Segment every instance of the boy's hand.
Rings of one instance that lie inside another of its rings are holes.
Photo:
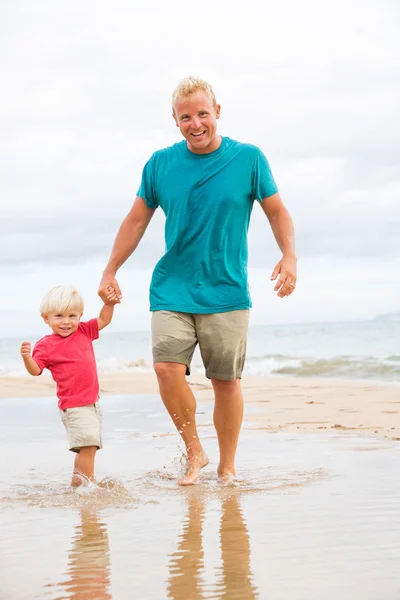
[[[21,348],[20,350],[22,358],[27,359],[25,358],[30,358],[31,354],[31,344],[28,342],[24,342],[21,344]]]
[[[109,285],[107,288],[106,293],[106,301],[103,303],[114,306],[115,304],[120,303],[120,298],[117,293],[113,286]]]
[[[102,278],[98,292],[98,294],[104,303],[108,301],[108,295],[110,292],[110,290],[117,295],[118,300],[112,304],[121,302],[122,298],[122,294],[119,287],[118,283],[113,274],[109,275],[105,273]]]

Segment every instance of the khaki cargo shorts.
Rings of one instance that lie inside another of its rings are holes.
[[[60,411],[62,421],[66,429],[69,446],[71,451],[79,453],[80,448],[90,446],[97,446],[98,450],[102,448],[102,411],[98,401],[96,403],[73,408],[68,408]]]
[[[193,314],[161,310],[152,312],[152,334],[153,362],[173,362],[186,365],[186,374],[189,375],[192,356],[198,343],[207,378],[230,381],[241,377],[245,360],[249,314],[249,310],[241,310],[210,314]]]

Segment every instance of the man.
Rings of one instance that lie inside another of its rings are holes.
[[[152,313],[153,360],[162,399],[186,446],[188,466],[180,485],[191,485],[198,479],[200,470],[209,463],[197,434],[195,418],[196,401],[186,381],[195,347],[198,342],[207,376],[211,380],[215,395],[214,422],[218,438],[220,454],[218,477],[225,482],[233,481],[235,474],[235,456],[243,415],[243,401],[240,382],[245,356],[250,300],[247,281],[247,232],[254,199],[259,202],[270,223],[275,238],[282,252],[282,258],[274,269],[271,278],[277,281],[274,289],[281,298],[291,295],[296,285],[296,262],[292,219],[281,200],[266,158],[257,147],[240,143],[217,134],[217,122],[221,112],[213,91],[208,82],[190,76],[180,83],[172,96],[173,117],[185,140],[155,153],[144,167],[141,184],[134,204],[118,231],[109,261],[100,284],[99,295],[104,299],[108,286],[113,286],[118,296],[122,297],[116,278],[117,271],[137,247],[157,207],[161,206],[166,216],[165,232],[166,252],[154,269],[150,290],[150,309]]]

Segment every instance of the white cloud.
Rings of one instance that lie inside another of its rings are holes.
[[[295,220],[298,252],[306,275],[312,262],[322,260],[333,288],[341,289],[344,265],[362,264],[362,270],[384,285],[384,276],[395,278],[393,267],[400,256],[398,240],[400,175],[397,158],[400,154],[398,107],[400,103],[400,59],[398,6],[393,0],[338,1],[332,4],[311,0],[301,3],[291,0],[272,3],[253,0],[245,3],[206,0],[199,6],[156,0],[150,4],[125,0],[88,2],[55,3],[46,1],[19,0],[0,8],[0,55],[3,89],[0,99],[0,176],[1,212],[0,262],[6,287],[16,288],[15,275],[30,269],[39,294],[51,284],[45,277],[58,264],[63,281],[69,263],[75,276],[98,286],[88,275],[96,263],[98,272],[108,255],[118,225],[131,206],[145,162],[153,151],[181,139],[171,117],[170,96],[179,78],[192,72],[212,80],[222,105],[220,131],[225,135],[257,144],[266,152],[283,196]],[[349,312],[360,288],[367,290],[363,305],[367,314],[395,307],[393,283],[388,294],[376,297],[375,290],[350,278],[347,284],[352,296],[338,300],[328,293],[322,296],[316,314],[343,314]],[[255,207],[250,232],[250,267],[259,269],[278,254],[264,215]],[[157,214],[130,265],[143,271],[142,285],[163,248],[163,216]],[[281,308],[290,320],[308,319],[306,307],[314,304],[306,285]],[[254,276],[253,294],[264,293],[263,276]],[[0,301],[0,311],[8,310],[7,299]]]

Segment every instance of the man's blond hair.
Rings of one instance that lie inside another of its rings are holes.
[[[175,114],[175,105],[178,98],[184,98],[192,95],[201,90],[205,91],[211,99],[213,103],[214,107],[217,106],[216,96],[211,85],[207,82],[197,77],[189,76],[184,79],[180,81],[178,85],[174,91],[172,97],[172,108],[174,116]]]
[[[67,311],[76,311],[82,314],[84,307],[84,302],[78,291],[73,286],[66,285],[62,286],[58,286],[51,289],[44,297],[40,305],[40,312],[43,317],[53,313],[57,314],[61,314]]]

